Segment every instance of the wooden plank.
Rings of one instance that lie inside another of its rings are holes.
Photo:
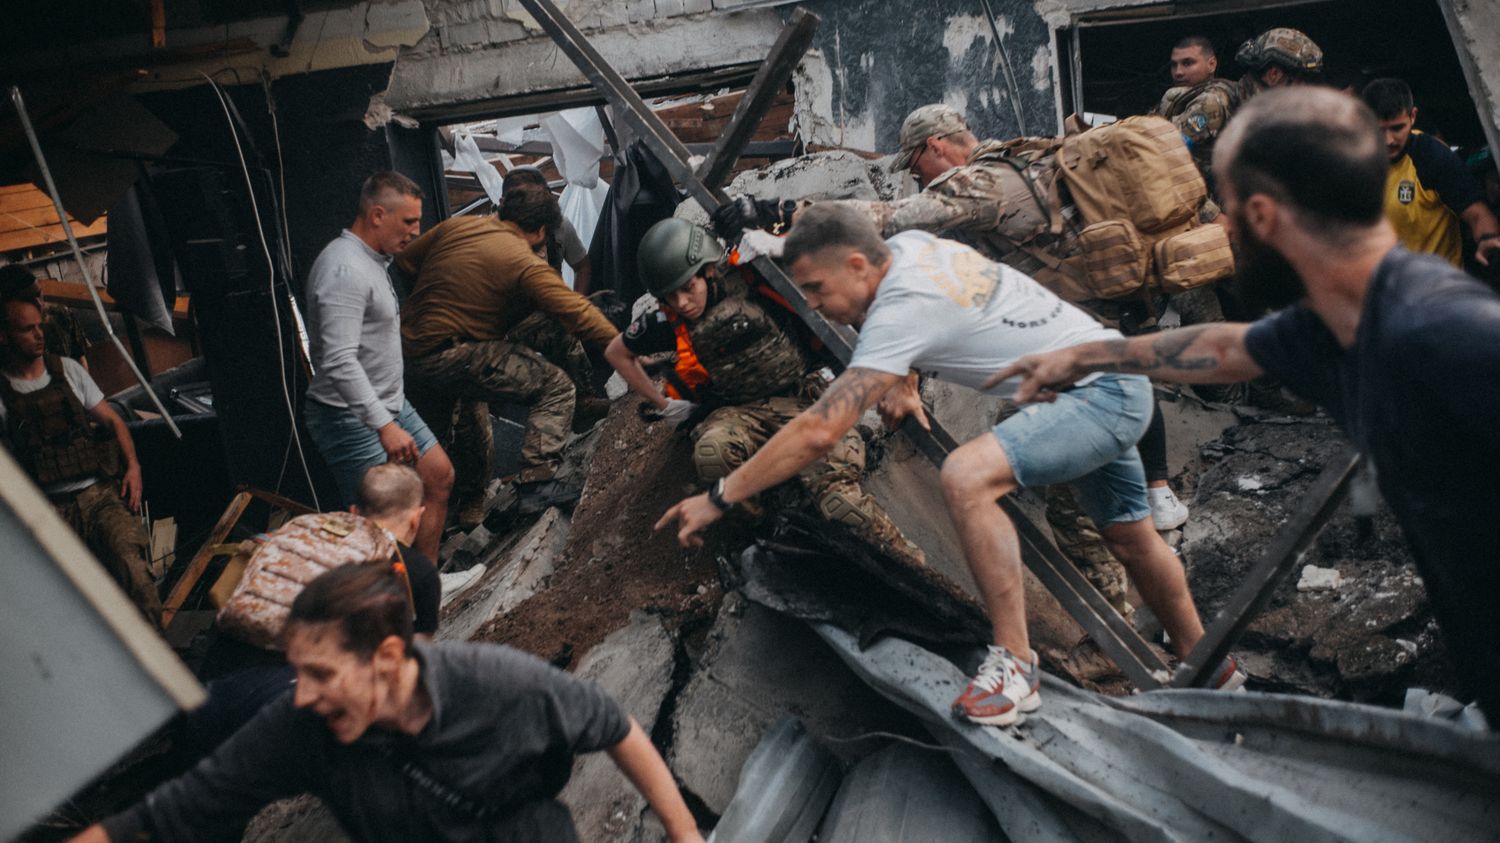
[[[58,224],[24,229],[0,234],[0,252],[7,252],[67,241],[62,224]],[[108,232],[107,218],[102,217],[90,226],[73,225],[74,236],[79,239],[95,236],[103,236]]]
[[[16,211],[29,210],[37,208],[54,208],[51,199],[46,194],[34,189],[26,192],[18,192],[0,196],[0,211]]]
[[[0,207],[0,234],[59,224],[59,219],[54,208],[49,201],[46,205],[30,209],[18,210]],[[81,224],[70,217],[70,220],[77,229]]]
[[[180,609],[216,554],[215,549],[223,542],[243,514],[252,498],[251,492],[242,491],[236,494],[182,575],[174,585],[163,606],[162,624],[164,629],[169,626],[173,617]]]
[[[92,309],[92,300],[84,284],[48,278],[38,279],[44,297],[48,300],[72,306]],[[178,320],[186,320],[190,314],[190,294],[182,293],[177,298],[172,307],[172,316]],[[105,289],[99,289],[99,295],[108,310],[118,310],[118,305]]]

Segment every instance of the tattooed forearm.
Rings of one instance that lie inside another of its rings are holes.
[[[1211,370],[1219,366],[1220,358],[1211,348],[1195,347],[1202,335],[1213,326],[1203,325],[1169,331],[1156,335],[1109,341],[1099,344],[1099,353],[1091,356],[1083,365],[1088,371],[1106,371],[1156,373],[1200,371]]]
[[[875,404],[891,385],[903,378],[860,367],[847,370],[836,378],[824,394],[806,413],[822,420],[845,421],[850,425],[867,409]]]

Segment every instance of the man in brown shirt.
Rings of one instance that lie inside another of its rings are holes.
[[[447,441],[452,430],[455,403],[463,399],[463,410],[478,433],[476,446],[450,449],[457,474],[454,489],[461,521],[482,518],[484,491],[493,470],[487,402],[496,400],[530,406],[517,480],[523,492],[538,491],[553,477],[574,416],[581,371],[588,371],[583,346],[600,351],[619,333],[587,299],[566,287],[559,274],[532,250],[562,218],[555,198],[544,188],[523,184],[505,194],[497,217],[458,217],[445,221],[413,241],[397,258],[397,267],[416,281],[400,315],[408,397],[441,441]]]

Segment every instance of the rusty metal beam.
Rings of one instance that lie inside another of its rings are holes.
[[[697,171],[701,180],[712,189],[722,186],[775,98],[786,85],[792,73],[809,47],[820,20],[818,16],[799,7],[794,12],[738,104],[729,125],[718,140],[713,150]]]
[[[1023,538],[1023,558],[1030,569],[1044,582],[1064,608],[1142,690],[1151,689],[1161,685],[1156,673],[1167,668],[1145,642],[1011,501],[1001,500]],[[671,174],[710,213],[729,198],[722,189],[705,183],[688,163],[688,149],[649,108],[623,77],[613,69],[551,0],[519,0],[523,6],[614,107],[616,118],[626,121]],[[769,258],[762,255],[750,265],[788,302],[841,365],[847,365],[857,341],[857,334],[846,326],[832,324],[811,308],[783,270]],[[932,419],[932,433],[909,421],[902,429],[919,449],[939,466],[957,443]]]
[[[1265,553],[1207,629],[1203,638],[1180,664],[1171,681],[1172,688],[1203,687],[1214,677],[1216,669],[1243,632],[1269,601],[1276,588],[1294,568],[1304,553],[1325,527],[1348,492],[1349,485],[1362,459],[1355,450],[1346,448],[1329,461],[1308,492],[1306,503],[1278,532]]]

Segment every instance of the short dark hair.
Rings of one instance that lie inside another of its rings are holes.
[[[1212,41],[1206,37],[1201,35],[1190,35],[1182,39],[1174,45],[1173,50],[1195,48],[1199,48],[1205,58],[1216,58],[1216,52]]]
[[[524,231],[533,232],[542,229],[552,230],[561,223],[562,217],[556,197],[545,187],[532,184],[518,184],[503,193],[498,213],[499,219],[512,222]]]
[[[415,509],[423,503],[423,485],[419,474],[409,466],[398,463],[387,462],[370,467],[363,475],[357,488],[355,504],[364,518],[381,519],[400,515]]]
[[[1408,113],[1415,107],[1413,94],[1408,84],[1399,78],[1375,78],[1362,89],[1361,97],[1379,120],[1388,121]]]
[[[502,195],[518,184],[532,184],[547,187],[547,181],[540,169],[530,165],[520,165],[507,172],[502,181]]]
[[[292,629],[299,624],[336,623],[340,632],[343,648],[363,658],[369,658],[383,641],[394,634],[409,650],[413,634],[413,612],[405,585],[390,563],[382,562],[341,566],[319,576],[306,586],[293,602],[283,635],[289,636]]]
[[[0,267],[0,301],[34,301],[39,291],[36,278],[32,272],[24,266],[16,264],[11,264]]]
[[[1216,164],[1223,167],[1236,197],[1242,202],[1255,193],[1263,193],[1292,207],[1308,230],[1326,239],[1339,239],[1353,229],[1371,227],[1383,217],[1384,188],[1389,164],[1376,118],[1362,102],[1325,87],[1276,88],[1256,95],[1234,116],[1216,148]]]
[[[412,197],[423,199],[423,191],[413,180],[395,171],[382,171],[369,176],[362,185],[358,208],[358,213],[362,216],[376,205],[385,203],[389,194]]]
[[[859,252],[875,263],[882,263],[891,257],[891,252],[868,216],[859,210],[836,202],[815,203],[799,212],[791,232],[785,240],[782,261],[789,266],[805,256],[810,256],[831,248],[841,248]]]

